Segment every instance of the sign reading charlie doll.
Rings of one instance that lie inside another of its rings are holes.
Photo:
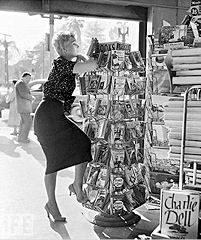
[[[160,223],[160,227],[161,233],[166,235],[171,238],[184,239],[197,239],[198,231],[199,206],[200,201],[200,197],[198,192],[187,190],[162,190],[161,195],[161,200]]]

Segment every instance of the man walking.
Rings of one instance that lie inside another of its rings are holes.
[[[31,114],[32,110],[32,101],[35,99],[32,96],[28,87],[28,83],[30,82],[31,78],[31,74],[28,72],[24,72],[21,77],[21,78],[15,85],[15,91],[17,111],[20,114],[21,118],[19,134],[18,138],[18,142],[27,143],[31,142],[30,141],[28,138],[29,133],[31,128],[32,122]]]

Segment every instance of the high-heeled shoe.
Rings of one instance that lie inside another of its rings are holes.
[[[47,216],[50,220],[50,215],[51,215],[55,222],[67,222],[65,217],[59,216],[55,216],[55,215],[51,209],[48,205],[48,203],[46,203],[46,205],[44,207],[47,213]]]
[[[83,196],[79,197],[78,196],[78,195],[75,189],[73,184],[70,184],[68,188],[70,193],[70,197],[72,193],[75,194],[78,202],[83,204],[87,202],[88,200],[87,196],[83,193]]]

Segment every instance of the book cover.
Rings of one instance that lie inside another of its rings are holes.
[[[100,78],[100,83],[99,81],[98,89],[97,93],[100,94],[108,94],[109,88],[110,76],[107,75],[109,74],[102,74]]]
[[[126,115],[125,107],[124,104],[126,103],[122,102],[121,102],[114,100],[113,99],[111,108],[112,114],[111,118],[112,118],[116,121],[125,119]]]
[[[88,116],[87,109],[86,101],[79,101],[80,105],[81,113],[83,118],[86,118]]]
[[[96,136],[97,131],[98,127],[96,123],[91,121],[92,122],[88,122],[85,124],[84,131],[86,134],[90,139],[94,139]]]
[[[81,94],[83,95],[87,95],[87,91],[89,82],[89,75],[84,75],[83,77],[79,77],[79,82],[80,84],[79,85]]]
[[[100,211],[100,209],[104,209],[105,206],[106,208],[105,204],[106,206],[108,199],[107,195],[108,197],[108,193],[106,189],[105,189],[99,188],[101,189],[98,189],[97,195],[95,200],[93,204],[94,205],[94,209]]]
[[[102,119],[98,121],[97,127],[96,138],[101,139],[105,139],[105,140],[107,139],[108,131],[107,132],[108,124],[108,120],[106,119]]]
[[[131,137],[135,139],[136,138],[140,138],[144,136],[143,122],[137,121],[128,121],[126,122],[127,130],[131,131],[130,132]]]
[[[123,63],[125,59],[125,51],[123,50],[112,50],[111,53],[111,69],[114,70],[118,70],[119,68],[123,68]]]
[[[88,93],[94,94],[97,93],[98,86],[100,81],[100,76],[98,75],[94,75],[90,76],[88,87]]]
[[[94,158],[94,162],[100,163],[101,164],[108,165],[109,155],[110,154],[109,147],[106,143],[106,145],[101,144],[97,144],[96,146]]]
[[[134,52],[130,52],[129,57],[130,60],[132,64],[132,68],[135,70],[139,70],[141,71],[145,70],[145,65],[141,55],[140,51],[132,51]]]
[[[160,221],[160,227],[161,233],[167,235],[171,238],[188,239],[197,239],[198,235],[198,225],[199,211],[200,197],[198,192],[187,190],[181,190],[175,189],[177,190],[162,190],[161,193]]]
[[[125,91],[125,89],[126,77],[118,76],[113,76],[112,79],[112,87],[111,91],[114,95],[119,96],[120,96],[124,95]]]
[[[125,125],[121,123],[114,123],[116,124],[111,124],[111,140],[110,138],[111,144],[117,144],[123,142],[125,133]]]
[[[119,164],[124,164],[124,162],[125,150],[123,149],[111,149],[111,153],[112,161],[114,165]]]
[[[99,55],[97,63],[100,68],[102,68],[107,67],[110,60],[111,55],[111,51],[107,51],[109,52],[100,52]]]
[[[141,113],[142,112],[141,103],[139,99],[129,99],[129,101],[125,101],[125,109],[127,114],[127,118],[134,118],[138,117]]]
[[[128,87],[127,91],[125,92],[128,93],[130,95],[139,94],[143,94],[145,90],[145,88],[146,78],[140,77],[138,76],[140,75],[135,74],[131,76],[126,79],[126,84]]]
[[[107,183],[108,185],[109,179],[109,168],[105,166],[104,167],[102,166],[99,172],[98,177],[96,182],[96,186],[100,188],[102,188],[106,187]]]
[[[99,173],[101,168],[99,164],[91,164],[89,168],[89,171],[88,176],[86,182],[88,185],[96,185],[96,183],[98,176]]]
[[[110,112],[111,103],[110,100],[109,101],[106,95],[104,95],[106,96],[100,99],[97,99],[96,105],[94,113],[94,117],[98,118],[99,119],[104,118],[108,118],[108,116]]]

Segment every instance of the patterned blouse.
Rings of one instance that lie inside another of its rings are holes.
[[[44,88],[43,90],[44,94],[44,98],[49,98],[64,101],[64,111],[70,112],[71,106],[75,98],[72,94],[76,86],[75,77],[75,73],[74,75],[73,70],[75,63],[76,62],[69,61],[61,56],[59,57],[53,61],[53,66],[50,72],[48,77],[48,81],[44,84]]]

